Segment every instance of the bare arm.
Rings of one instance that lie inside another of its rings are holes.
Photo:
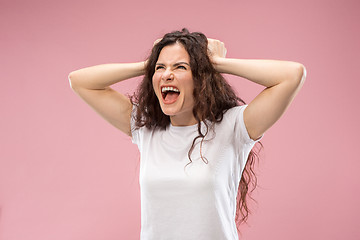
[[[210,50],[213,54],[212,58],[216,69],[220,72],[231,74],[242,77],[266,87],[263,91],[254,98],[248,105],[244,112],[244,121],[249,134],[252,139],[257,139],[281,117],[288,107],[304,83],[306,75],[305,67],[301,64],[296,62],[275,60],[237,59],[230,59],[225,57],[226,50],[221,42],[217,40],[209,40]]]
[[[130,121],[132,105],[129,99],[124,95],[110,88],[110,85],[114,84],[123,80],[142,75],[144,74],[144,70],[145,62],[139,62],[137,63],[126,63],[106,64],[98,65],[77,70],[70,73],[68,77],[70,85],[74,92],[78,95],[98,113],[106,120],[114,126],[131,137]]]

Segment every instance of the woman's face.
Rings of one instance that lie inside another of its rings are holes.
[[[190,66],[190,59],[189,55],[183,46],[176,42],[175,44],[166,46],[161,50],[158,60],[155,66],[155,72],[152,79],[153,86],[155,93],[158,98],[163,113],[169,116],[173,126],[184,126],[196,124],[196,120],[194,117],[192,112],[194,104],[193,91],[194,88],[193,83],[192,72]]]

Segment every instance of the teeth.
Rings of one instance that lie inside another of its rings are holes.
[[[180,92],[177,88],[171,87],[163,87],[161,91],[163,92],[172,91],[176,92]]]

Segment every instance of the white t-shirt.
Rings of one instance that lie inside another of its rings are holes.
[[[242,105],[230,109],[225,113],[222,121],[215,125],[215,135],[211,130],[205,139],[201,149],[205,162],[200,157],[200,139],[197,140],[191,156],[192,162],[185,167],[189,162],[188,153],[194,138],[198,136],[197,125],[187,126],[174,126],[170,125],[164,130],[150,130],[144,127],[134,131],[134,114],[131,119],[132,133],[132,142],[137,144],[140,151],[140,170],[139,177],[141,200],[141,227],[140,240],[238,240],[238,236],[235,221],[237,192],[242,172],[245,166],[248,155],[255,143],[260,140],[263,136],[255,141],[250,138],[246,129],[243,119],[243,112],[247,105]],[[201,124],[204,130],[204,123]]]

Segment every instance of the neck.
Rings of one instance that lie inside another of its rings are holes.
[[[181,116],[170,116],[170,120],[172,125],[175,126],[189,126],[197,124],[197,121],[193,115],[187,117]]]

